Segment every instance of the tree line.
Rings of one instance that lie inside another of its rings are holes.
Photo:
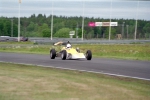
[[[29,17],[21,17],[20,20],[20,30],[21,36],[30,37],[50,37],[51,35],[51,17],[53,16],[49,15],[47,18],[46,15],[40,14],[37,15],[33,14]],[[82,16],[78,17],[79,16],[72,17],[62,16],[58,16],[54,15],[53,18],[53,37],[68,38],[69,38],[69,32],[71,31],[75,31],[75,35],[72,37],[77,38],[75,37],[81,38],[82,34]],[[109,27],[89,27],[88,24],[90,22],[109,22],[110,19],[99,18],[89,17],[85,17],[84,20],[84,38],[90,39],[91,38],[108,38],[109,32]],[[112,22],[118,22],[118,26],[115,26],[111,28],[111,39],[115,39],[117,34],[121,34],[123,38],[129,38],[133,39],[135,30],[135,19],[125,19],[121,18],[123,19],[112,19]],[[10,36],[17,37],[18,35],[18,18],[16,17],[9,18],[7,17],[0,17],[0,36]],[[150,38],[150,21],[144,20],[138,20],[137,29],[137,38]]]

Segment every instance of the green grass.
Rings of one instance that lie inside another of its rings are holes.
[[[41,67],[35,66],[30,66],[17,64],[7,63],[0,63],[0,100],[150,100],[150,81],[146,81],[134,79],[117,77],[98,74],[84,72],[76,71],[71,71],[58,69]]]
[[[0,42],[0,44],[8,44],[6,45],[11,44],[33,44],[33,43],[29,41],[25,41],[24,43],[24,41],[16,42],[6,41],[8,42]]]
[[[81,52],[85,53],[87,49],[91,50],[94,57],[100,57],[109,58],[126,59],[143,60],[149,60],[150,62],[150,44],[83,44],[85,45],[81,44],[83,45],[73,45],[74,48],[79,47],[81,50]],[[22,43],[18,44],[20,43],[12,44],[14,43],[4,43],[0,44],[0,52],[12,52],[29,53],[45,54],[49,54],[49,51],[52,47],[52,45],[33,45],[33,44],[29,42],[29,43],[22,42]],[[61,48],[59,47],[57,46],[57,48]],[[26,44],[23,44],[24,43]]]
[[[114,44],[112,45],[85,45],[83,46],[82,44],[81,48],[83,48],[83,49],[88,47],[88,49],[92,50],[93,54],[98,57],[113,58],[129,59],[142,60],[150,60],[150,44]]]

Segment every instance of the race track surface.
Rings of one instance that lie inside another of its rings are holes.
[[[91,72],[107,74],[112,75],[128,77],[137,78],[139,79],[150,80],[150,63],[149,61],[145,61],[127,60],[122,60],[110,59],[98,58],[94,58],[90,61],[85,60],[87,59],[77,60],[61,60],[61,58],[60,57],[55,59],[50,59],[49,55],[28,54],[14,53],[4,53],[0,52],[0,61],[5,62],[21,63],[26,64],[30,64],[43,66],[50,67],[55,67],[65,69],[78,70]]]

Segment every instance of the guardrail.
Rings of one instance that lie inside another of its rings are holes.
[[[81,40],[81,38],[53,38],[51,41],[50,38],[29,38],[29,40],[35,43],[40,44],[50,44],[60,41],[66,42],[69,41],[74,44],[123,44],[138,43],[150,43],[150,40],[110,40],[98,39],[94,39],[86,40],[88,39]]]
[[[81,38],[53,38],[52,40],[49,38],[34,37],[28,37],[29,41],[30,41],[36,44],[52,44],[56,42],[61,41],[65,42],[69,41],[74,44],[123,44],[138,43],[150,43],[150,40],[110,40],[98,39],[94,39],[86,40],[88,39],[81,40]],[[0,37],[0,41],[17,41],[17,38],[19,37]]]
[[[13,41],[17,41],[17,38],[15,37],[0,37],[0,42]]]

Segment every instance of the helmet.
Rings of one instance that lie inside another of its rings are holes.
[[[71,48],[71,44],[67,44],[66,46],[67,48]]]

